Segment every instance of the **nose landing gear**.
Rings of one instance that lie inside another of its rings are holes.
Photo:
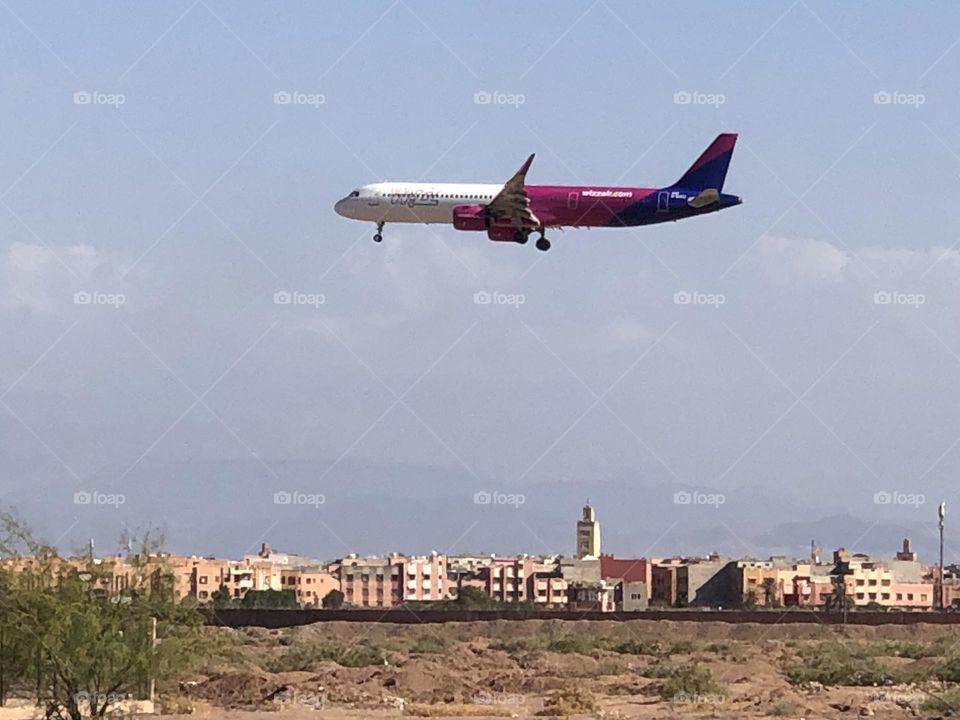
[[[541,230],[539,239],[536,242],[536,248],[541,251],[546,252],[551,248],[551,244],[549,240],[545,236],[544,232]]]
[[[384,225],[384,222],[377,223],[377,228],[376,232],[373,236],[374,242],[378,243],[382,242],[383,236],[382,238],[382,233]]]

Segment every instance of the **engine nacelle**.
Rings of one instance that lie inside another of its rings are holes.
[[[481,205],[464,205],[462,206],[456,206],[453,210],[453,225],[455,229],[465,231],[483,231],[487,229],[489,224],[486,207]]]
[[[516,241],[519,230],[511,224],[497,224],[492,226],[487,230],[488,238],[492,241]]]

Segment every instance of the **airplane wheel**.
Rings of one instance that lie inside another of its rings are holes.
[[[542,237],[536,241],[536,248],[541,251],[548,251],[551,247],[550,241],[543,237]]]
[[[378,243],[382,242],[382,236],[380,233],[376,233],[373,237],[374,242]]]
[[[514,241],[519,244],[526,244],[528,240],[529,236],[526,232],[518,231],[514,237]]]

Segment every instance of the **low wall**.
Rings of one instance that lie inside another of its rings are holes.
[[[844,616],[839,613],[828,613],[796,608],[782,610],[752,611],[653,610],[615,613],[591,611],[540,610],[536,611],[512,610],[438,610],[395,607],[381,609],[373,608],[328,610],[324,609],[256,609],[234,608],[207,611],[207,624],[234,628],[252,626],[268,628],[283,628],[323,622],[343,622],[412,624],[501,620],[584,620],[597,621],[663,620],[686,622],[714,622],[770,624],[799,623],[844,624]],[[960,624],[960,613],[855,611],[847,614],[845,624],[872,625]]]

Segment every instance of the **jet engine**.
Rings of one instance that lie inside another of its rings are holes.
[[[464,205],[453,208],[453,225],[455,229],[465,231],[483,231],[487,229],[489,225],[489,219],[487,215],[486,207],[481,205]]]

